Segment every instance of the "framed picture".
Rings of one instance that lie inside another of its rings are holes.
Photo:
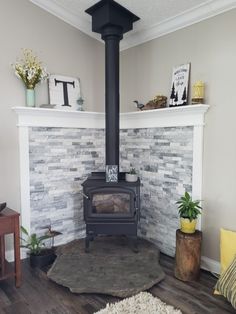
[[[190,63],[186,64],[184,64],[173,68],[172,81],[170,99],[169,105],[170,107],[187,105],[188,101],[189,80],[190,67]]]
[[[80,99],[81,95],[80,85],[80,81],[78,78],[66,76],[58,75],[50,75],[49,80],[49,93],[50,103],[51,105],[55,105],[55,109],[72,110],[76,110],[78,109],[78,105],[77,101]]]
[[[106,182],[118,182],[118,166],[116,165],[106,165]]]

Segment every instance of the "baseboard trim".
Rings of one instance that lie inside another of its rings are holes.
[[[201,259],[201,268],[205,270],[209,271],[213,273],[220,274],[220,262],[216,261],[205,256],[204,255]]]

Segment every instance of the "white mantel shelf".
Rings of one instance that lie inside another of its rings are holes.
[[[180,107],[165,108],[153,110],[129,112],[120,114],[120,129],[131,128],[142,128],[163,127],[186,126],[197,126],[204,125],[204,114],[208,111],[209,105],[198,104],[200,105],[192,105]],[[54,127],[77,128],[105,128],[105,114],[100,112],[73,111],[69,110],[62,110],[39,108],[17,107],[12,108],[18,116],[18,127]]]

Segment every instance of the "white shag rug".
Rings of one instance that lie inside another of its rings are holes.
[[[112,304],[107,304],[105,309],[103,309],[93,314],[181,314],[182,312],[169,305],[166,304],[159,299],[146,292],[142,292],[132,297],[127,298],[119,302]]]

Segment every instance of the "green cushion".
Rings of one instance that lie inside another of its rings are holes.
[[[227,269],[223,272],[218,281],[215,288],[218,291],[225,297],[226,297],[228,301],[229,301],[236,310],[236,256],[235,256],[232,262]]]

